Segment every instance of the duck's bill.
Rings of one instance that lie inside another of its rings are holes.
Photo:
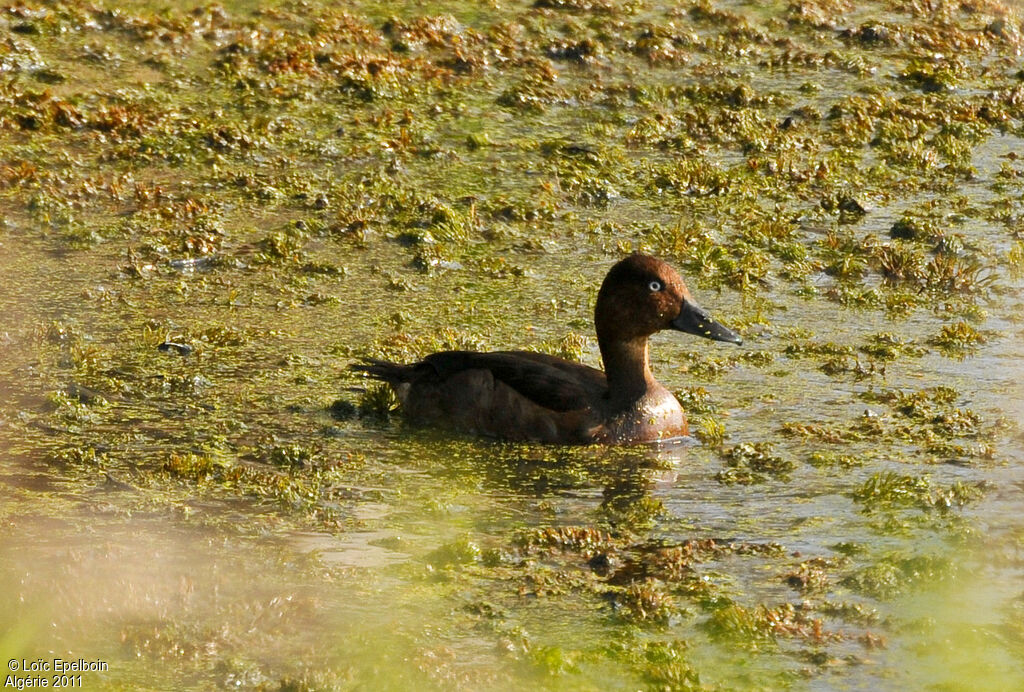
[[[741,345],[743,340],[738,334],[716,321],[706,312],[694,303],[684,302],[679,315],[672,322],[672,327],[677,330],[714,340],[733,343]]]

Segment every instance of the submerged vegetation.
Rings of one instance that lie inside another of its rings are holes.
[[[110,672],[86,679],[87,688],[232,689],[732,689],[812,686],[1005,689],[1023,686],[1019,569],[1022,443],[1021,281],[1024,276],[1024,17],[1011,3],[815,0],[789,2],[564,0],[397,3],[293,1],[218,4],[60,0],[6,4],[0,12],[0,269],[0,453],[0,652],[29,659],[51,652],[109,660]],[[658,254],[682,270],[697,299],[745,336],[744,350],[727,352],[676,333],[655,339],[652,367],[686,407],[698,446],[568,450],[460,439],[402,426],[394,393],[345,369],[361,356],[409,361],[439,349],[532,349],[598,365],[591,315],[598,283],[610,264],[632,249]]]

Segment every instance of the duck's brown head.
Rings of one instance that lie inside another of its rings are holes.
[[[599,341],[627,341],[648,336],[662,330],[678,330],[714,340],[741,344],[742,340],[739,335],[714,320],[695,303],[679,274],[668,264],[654,257],[638,254],[633,254],[614,265],[604,280],[599,292],[595,312],[595,322]]]

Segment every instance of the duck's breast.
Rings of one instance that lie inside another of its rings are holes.
[[[689,432],[687,419],[684,411],[675,396],[659,385],[625,409],[608,415],[606,430],[610,443],[632,443],[649,442],[671,438],[688,436]]]

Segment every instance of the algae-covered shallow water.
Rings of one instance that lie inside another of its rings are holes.
[[[7,4],[0,13],[0,493],[0,664],[16,687],[62,659],[97,663],[78,680],[84,689],[1016,689],[1024,687],[1022,280],[1024,276],[1024,35],[1017,7],[997,2],[700,2],[540,0],[529,2],[164,4],[54,2]],[[529,348],[599,364],[591,317],[597,287],[611,263],[637,248],[664,257],[681,270],[698,300],[745,337],[743,348],[664,333],[651,346],[656,375],[685,403],[698,444],[609,449],[500,444],[404,427],[387,393],[346,369],[361,355],[409,360],[441,348]]]

